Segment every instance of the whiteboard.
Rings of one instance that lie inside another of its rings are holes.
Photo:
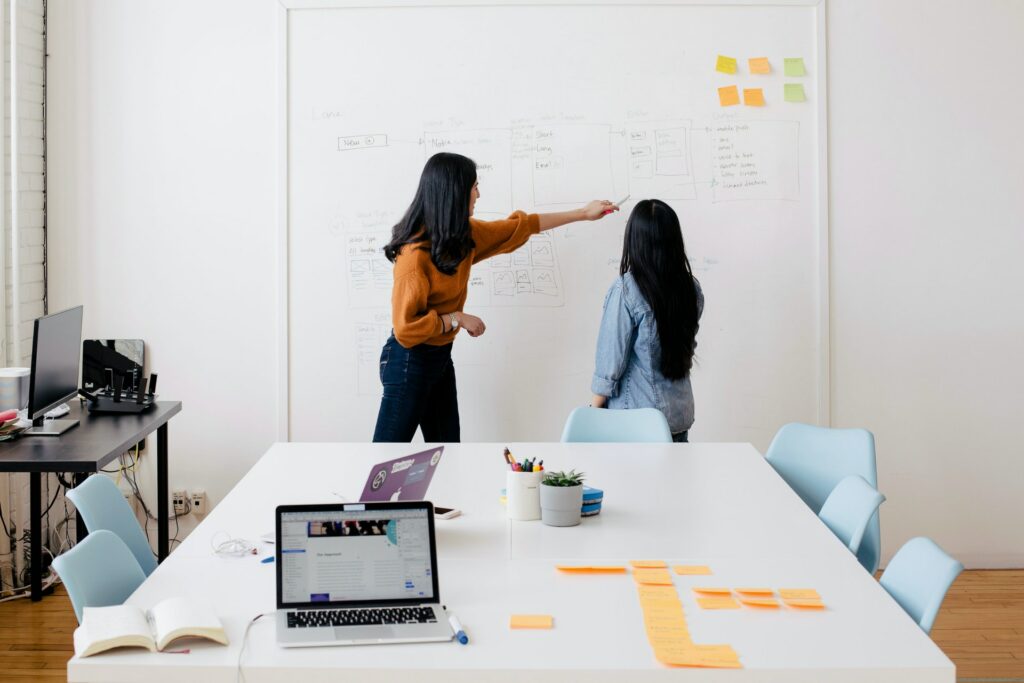
[[[823,7],[799,5],[508,5],[289,8],[283,60],[286,77],[288,400],[289,436],[297,441],[365,441],[371,439],[381,396],[378,368],[380,349],[390,330],[391,265],[381,254],[392,227],[410,203],[426,158],[440,150],[465,154],[477,161],[481,193],[475,216],[498,219],[517,209],[540,212],[565,210],[595,198],[632,197],[620,214],[543,233],[516,252],[474,266],[465,310],[484,319],[488,332],[476,339],[461,334],[454,347],[463,441],[556,441],[569,411],[588,402],[603,296],[617,275],[625,220],[634,201],[647,197],[666,199],[680,215],[689,258],[707,297],[692,379],[697,410],[692,440],[749,441],[763,449],[782,423],[827,419],[827,229],[825,224]],[[718,87],[763,88],[766,106],[720,106]],[[802,57],[808,74],[798,78],[782,73],[784,57]],[[802,83],[806,102],[783,102],[783,84]],[[769,57],[772,73],[751,75],[747,58]],[[718,54],[738,59],[737,75],[715,71]]]

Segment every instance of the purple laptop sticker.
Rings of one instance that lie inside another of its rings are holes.
[[[440,446],[431,449],[374,465],[370,473],[359,501],[393,501],[424,500],[427,489],[443,453],[444,447]]]

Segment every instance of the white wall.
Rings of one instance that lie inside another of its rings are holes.
[[[907,0],[834,0],[829,3],[831,200],[832,204],[833,421],[837,426],[862,425],[877,433],[881,487],[889,498],[882,517],[886,556],[911,535],[928,534],[970,564],[1023,564],[1020,438],[1022,363],[1012,355],[1023,336],[1021,306],[1010,299],[1020,291],[1022,148],[1012,105],[1021,98],[1014,90],[1022,6],[1008,1],[918,3]],[[184,412],[171,423],[172,483],[188,488],[205,487],[215,501],[227,491],[274,438],[276,361],[276,135],[277,3],[272,0],[142,1],[51,0],[49,86],[49,247],[51,308],[84,302],[87,335],[145,337],[165,396],[184,400]],[[137,287],[133,271],[149,276]],[[144,479],[155,478],[148,460]]]
[[[920,2],[884,0],[842,0],[829,5],[833,420],[836,426],[864,425],[876,435],[880,488],[889,497],[882,509],[883,552],[887,557],[911,536],[926,535],[972,566],[1024,566],[1024,360],[1024,305],[1024,137],[1021,133],[1021,38],[1024,34],[1024,4],[1011,0]]]
[[[172,486],[206,490],[212,503],[221,498],[276,438],[276,306],[277,50],[276,2],[216,1],[167,2],[51,0],[49,7],[49,265],[50,307],[56,309],[81,302],[85,307],[84,336],[146,339],[147,367],[158,372],[160,397],[183,401],[183,410],[169,425],[170,475]],[[151,439],[138,476],[148,503],[155,510],[155,442]]]

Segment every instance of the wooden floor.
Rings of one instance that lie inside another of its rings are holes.
[[[1024,570],[974,571],[963,572],[950,590],[932,632],[933,639],[957,666],[957,681],[996,683],[1024,682]],[[77,624],[64,588],[58,585],[55,593],[39,603],[21,600],[0,604],[0,680],[65,681],[66,661],[72,656],[72,633]]]

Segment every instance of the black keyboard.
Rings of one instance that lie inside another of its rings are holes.
[[[429,607],[395,607],[393,608],[365,608],[361,609],[288,611],[287,616],[287,627],[292,628],[305,628],[374,625],[421,623],[436,623],[434,610]]]

